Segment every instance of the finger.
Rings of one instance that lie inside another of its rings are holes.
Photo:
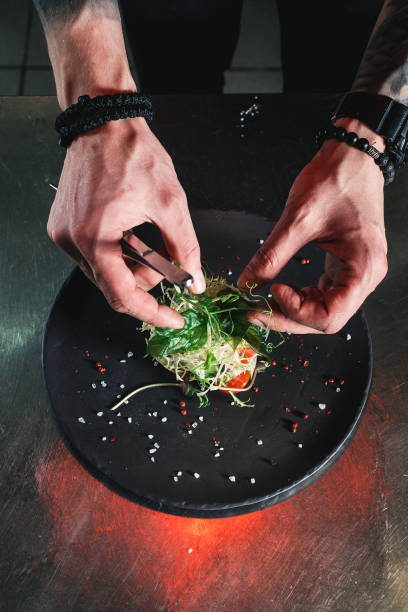
[[[281,217],[277,224],[264,244],[254,255],[238,279],[238,285],[241,289],[246,290],[255,283],[259,287],[264,285],[275,277],[297,251],[309,241],[309,236],[304,233],[300,227],[292,227],[284,217]]]
[[[74,261],[89,280],[95,284],[95,280],[91,269],[86,260],[83,256],[79,249],[77,248],[68,235],[62,233],[58,234],[48,231],[51,239],[56,244]]]
[[[268,328],[272,330],[297,334],[323,334],[323,332],[299,323],[287,317],[281,312],[275,309],[274,308],[273,318],[269,315],[252,311],[248,312],[248,318],[250,322],[262,327]]]
[[[142,264],[130,260],[126,261],[126,265],[127,265],[131,271],[133,275],[135,282],[137,286],[145,291],[149,291],[164,279],[163,275],[148,267]]]
[[[194,282],[190,288],[193,293],[201,293],[205,291],[206,285],[201,266],[200,249],[188,208],[186,203],[182,205],[175,206],[166,220],[160,224],[159,228],[162,234],[165,245],[169,255],[172,260],[176,260],[182,267],[185,270],[193,276]]]
[[[272,285],[270,290],[274,298],[278,303],[283,313],[289,318],[303,325],[328,333],[335,333],[341,329],[348,320],[356,311],[369,293],[364,291],[360,283],[354,281],[344,285],[333,286],[324,292],[317,288],[312,292],[305,295],[303,299],[299,298],[299,293],[287,285],[279,284]]]
[[[137,285],[134,276],[123,260],[119,244],[116,248],[110,251],[106,249],[96,257],[95,261],[91,265],[97,285],[102,291],[111,307],[116,311],[127,314],[158,327],[182,328],[184,324],[184,318],[175,311],[167,306],[159,305],[153,297]]]

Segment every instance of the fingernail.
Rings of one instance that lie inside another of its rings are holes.
[[[265,326],[265,324],[260,320],[256,318],[251,318],[250,321],[251,323],[264,328]]]

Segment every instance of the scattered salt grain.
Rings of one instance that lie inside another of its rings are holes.
[[[157,417],[158,414],[157,411],[155,411],[151,414],[155,417]]]
[[[122,383],[120,386],[121,389],[124,389],[125,387],[124,383],[123,385]]]
[[[197,422],[193,422],[192,425],[193,428],[195,428],[199,425],[198,424]]]
[[[200,474],[196,472],[193,473],[195,474],[193,474],[196,479],[199,479],[200,478]]]
[[[164,401],[163,399],[163,404],[167,405],[165,404],[167,404],[167,399],[165,399]]]
[[[167,420],[167,416],[166,418],[165,416],[161,418],[161,422],[167,422],[168,418]]]
[[[126,363],[126,361],[127,360],[124,359],[120,360],[120,363]]]
[[[256,481],[254,477],[251,477],[250,479],[250,483],[253,484],[255,484]]]
[[[133,352],[129,351],[127,355],[128,359],[129,358],[133,357]]]
[[[103,416],[103,411],[98,411],[97,414],[98,418],[99,417]]]
[[[113,425],[113,421],[109,421],[108,423],[109,425]]]
[[[199,421],[203,422],[204,418],[201,414],[198,418],[199,420]]]
[[[257,440],[257,444],[260,445],[264,444],[263,443],[263,441],[261,440]]]
[[[107,385],[107,384],[103,379],[100,384],[101,384],[101,386],[105,388]]]
[[[127,420],[128,420],[128,423],[132,423],[133,420],[131,416],[129,416]]]
[[[149,453],[152,454],[156,453],[157,451],[157,449],[155,448],[151,448],[150,450],[149,448]]]
[[[151,456],[150,459],[152,462],[155,462],[155,457],[153,456]]]
[[[102,438],[102,441],[106,441],[107,440],[107,436],[102,436],[101,440]]]
[[[182,471],[178,471],[177,474],[178,477],[181,477],[182,475]]]
[[[91,383],[93,384],[91,385],[93,389],[96,389],[97,385],[95,383]]]
[[[339,387],[337,387],[336,390],[337,393],[341,391],[341,388]]]
[[[236,478],[235,475],[231,475],[229,476],[228,477],[229,481],[232,482],[236,482]]]
[[[351,334],[348,333],[346,337],[346,340],[349,341],[351,340]]]
[[[193,551],[193,550],[191,547],[189,550],[188,548],[188,553],[192,553]]]
[[[84,418],[81,416],[82,417],[78,417],[78,421],[81,423],[85,423],[86,422]]]
[[[173,476],[174,483],[175,482],[179,482],[179,478],[177,476]]]
[[[154,437],[154,435],[152,434],[147,434],[148,439],[153,439]]]
[[[326,404],[324,403],[319,403],[318,406],[320,410],[325,410],[326,408]]]
[[[189,432],[187,433],[191,435],[193,433],[192,429],[188,429],[187,431]]]
[[[220,457],[220,451],[219,453],[218,451],[214,453],[214,457]]]
[[[299,443],[297,444],[298,448],[303,448],[303,444],[301,443]]]
[[[160,449],[160,447],[159,443],[155,442],[154,445],[154,447],[158,449],[159,447]]]

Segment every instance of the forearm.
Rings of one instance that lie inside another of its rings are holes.
[[[122,91],[136,91],[136,87],[129,68],[124,42],[119,9],[115,0],[88,0],[68,2],[56,0],[34,0],[43,24],[56,83],[58,100],[62,109],[75,102],[80,95],[87,94],[91,96]]]
[[[372,33],[354,82],[352,91],[365,91],[389,96],[407,105],[408,103],[408,0],[386,0]]]

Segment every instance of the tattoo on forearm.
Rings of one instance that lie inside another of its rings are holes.
[[[387,0],[379,16],[368,44],[351,90],[365,91],[387,95],[408,105],[408,0]]]
[[[41,19],[44,29],[50,28],[55,21],[66,22],[73,18],[85,7],[91,9],[95,14],[114,19],[120,19],[120,15],[117,0],[33,0],[35,6]]]

